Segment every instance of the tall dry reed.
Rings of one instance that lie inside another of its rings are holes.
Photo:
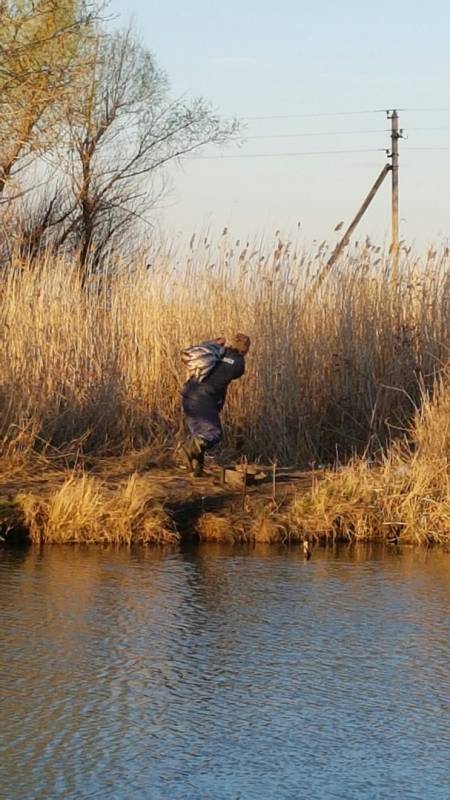
[[[383,255],[370,245],[352,251],[316,291],[313,283],[324,264],[324,251],[309,257],[280,242],[266,252],[221,241],[214,250],[205,240],[182,260],[160,250],[151,258],[130,266],[111,262],[108,274],[92,279],[83,287],[76,267],[67,260],[48,255],[32,265],[18,261],[0,277],[1,306],[0,315],[0,444],[3,454],[26,455],[31,449],[60,448],[71,442],[79,451],[109,454],[150,444],[172,443],[180,424],[179,391],[184,378],[179,349],[195,341],[240,330],[249,334],[253,342],[245,378],[231,389],[225,415],[228,446],[252,457],[275,458],[285,464],[327,461],[369,448],[374,453],[411,417],[424,387],[428,387],[450,351],[450,284],[448,251],[429,255],[427,263],[417,263],[405,254],[401,280],[395,287],[390,283]]]
[[[365,459],[357,459],[335,473],[330,473],[317,482],[312,492],[296,497],[290,506],[287,522],[294,530],[318,537],[348,537],[355,540],[379,538],[395,543],[448,543],[450,539],[450,368],[437,381],[433,398],[424,396],[421,408],[415,414],[408,437],[395,441],[379,465],[371,466]]]

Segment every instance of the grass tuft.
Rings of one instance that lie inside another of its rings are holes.
[[[15,499],[23,514],[24,521],[33,542],[61,543],[96,543],[121,545],[174,543],[179,540],[169,516],[161,504],[150,496],[148,480],[133,474],[122,486],[112,488],[93,476],[84,475],[70,477],[62,486],[42,497],[35,493],[19,493]]]

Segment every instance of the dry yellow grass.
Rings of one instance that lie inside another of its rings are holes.
[[[204,241],[185,260],[157,251],[152,258],[132,267],[113,263],[108,272],[82,287],[77,267],[68,260],[44,255],[39,263],[16,262],[0,275],[0,471],[27,475],[36,460],[80,469],[54,491],[42,493],[26,480],[16,500],[34,541],[90,541],[123,543],[177,540],[168,515],[148,491],[148,482],[136,474],[113,489],[108,481],[82,472],[90,463],[145,447],[146,461],[158,460],[174,442],[180,424],[179,391],[184,378],[179,352],[184,345],[211,336],[245,330],[253,339],[246,377],[231,389],[225,414],[228,452],[243,451],[248,457],[277,458],[280,464],[302,465],[354,458],[347,468],[326,475],[311,492],[278,509],[234,519],[206,517],[197,524],[200,537],[252,541],[282,541],[307,535],[437,541],[449,536],[449,383],[443,383],[430,402],[432,385],[450,351],[450,279],[448,250],[432,254],[418,263],[404,251],[401,280],[395,285],[389,280],[386,257],[371,245],[351,251],[317,290],[314,281],[326,258],[325,248],[313,256],[297,253],[292,246],[278,242],[269,252],[231,245],[224,239],[214,250]],[[379,468],[354,456],[365,452],[378,458]],[[404,433],[414,416],[412,434]],[[401,440],[391,446],[392,432]]]
[[[430,544],[450,542],[450,376],[447,372],[438,382],[433,400],[424,397],[421,409],[416,413],[408,441],[399,441],[394,443],[379,465],[374,466],[362,459],[356,460],[337,472],[328,474],[314,486],[313,491],[293,500],[287,514],[289,526],[295,530],[317,538],[347,536],[351,539],[360,540],[379,538],[393,542]]]
[[[373,453],[408,416],[419,399],[421,382],[430,385],[434,374],[450,350],[449,311],[449,257],[445,249],[426,263],[417,263],[405,252],[401,282],[395,286],[390,283],[383,254],[371,245],[353,250],[316,292],[310,289],[327,256],[323,248],[314,257],[295,252],[291,245],[279,243],[269,251],[231,246],[225,239],[214,250],[204,241],[184,260],[156,252],[148,265],[144,260],[130,269],[115,262],[101,281],[93,279],[88,291],[82,289],[77,268],[68,261],[48,255],[38,264],[17,263],[0,275],[0,449],[3,456],[26,457],[30,450],[40,449],[50,456],[70,451],[74,461],[83,453],[111,455],[146,446],[161,448],[172,441],[180,423],[179,390],[184,376],[178,351],[186,344],[221,332],[229,335],[237,329],[247,331],[253,339],[246,378],[231,390],[226,412],[227,445],[232,450],[242,448],[249,457],[278,458],[279,463],[294,464],[329,461],[369,447]]]
[[[321,472],[309,490],[306,486],[295,496],[281,489],[275,501],[269,493],[255,491],[243,499],[239,493],[230,497],[225,493],[215,512],[202,510],[205,487],[196,490],[202,506],[193,516],[191,529],[201,540],[236,543],[286,543],[306,540],[382,540],[393,543],[442,544],[450,541],[450,376],[448,370],[438,379],[432,399],[425,395],[407,436],[395,442],[377,464],[358,457],[336,471]],[[97,466],[101,478],[77,470],[68,476],[50,472],[41,464],[33,479],[23,471],[10,476],[9,499],[0,503],[0,522],[4,528],[17,526],[28,531],[33,542],[126,544],[141,543],[177,543],[181,535],[175,531],[169,508],[178,509],[175,515],[184,530],[183,515],[192,516],[193,488],[184,480],[168,480],[169,475],[162,470],[124,475],[138,460],[136,455],[117,462],[105,461]],[[16,493],[14,488],[21,482],[29,486],[29,491]]]
[[[257,543],[271,544],[302,540],[306,538],[302,532],[294,531],[292,536],[287,526],[286,504],[276,507],[269,501],[264,503],[260,501],[255,503],[250,502],[248,507],[244,510],[238,510],[234,507],[220,513],[205,512],[200,515],[195,524],[195,531],[200,541],[209,541],[252,544]]]
[[[179,538],[168,515],[160,503],[149,495],[149,481],[134,474],[121,486],[112,487],[94,477],[84,474],[71,476],[59,487],[41,494],[28,492],[18,493],[14,499],[16,507],[21,510],[24,522],[32,542],[61,543],[95,543],[120,545],[141,544],[165,544],[178,542]]]

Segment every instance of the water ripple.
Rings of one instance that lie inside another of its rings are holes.
[[[214,545],[176,552],[55,548],[0,552],[0,604],[3,622],[0,635],[1,795],[6,800],[210,800],[385,800],[450,800],[450,689],[448,676],[450,555],[417,551],[356,550],[316,551],[311,562],[304,562],[297,550],[241,550]]]

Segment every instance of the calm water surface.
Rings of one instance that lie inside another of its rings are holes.
[[[450,737],[449,630],[450,554],[412,550],[315,550],[311,562],[304,562],[298,551],[272,548],[249,550],[204,546],[179,551],[75,549],[64,547],[0,552],[0,739],[0,797],[4,800],[207,800],[354,800],[450,800]]]

